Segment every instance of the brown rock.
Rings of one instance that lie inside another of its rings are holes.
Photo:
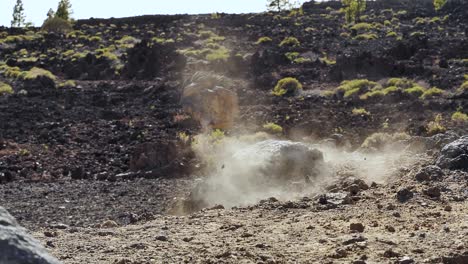
[[[351,223],[350,226],[350,230],[355,231],[362,233],[363,232],[365,228],[363,224],[361,223]]]

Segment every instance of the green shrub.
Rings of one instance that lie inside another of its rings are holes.
[[[281,47],[285,46],[294,47],[300,46],[300,43],[298,39],[294,37],[287,37],[278,45]]]
[[[434,87],[424,91],[425,92],[421,95],[421,99],[422,98],[434,97],[442,95],[444,92],[444,91],[436,87]]]
[[[294,63],[299,64],[305,63],[307,62],[311,62],[311,59],[302,57],[300,57],[295,59],[294,58]]]
[[[152,40],[154,42],[160,44],[174,43],[176,42],[172,39],[167,39],[163,38],[153,37]]]
[[[404,90],[404,93],[417,97],[419,97],[423,95],[426,89],[420,86],[416,85],[414,87],[410,88]]]
[[[377,83],[370,81],[366,79],[354,79],[356,80],[351,80],[343,81],[340,85],[336,90],[337,91],[344,92],[344,97],[348,97],[354,95],[354,94],[364,92],[364,90],[368,90],[377,86]]]
[[[417,25],[422,25],[427,23],[427,20],[426,19],[421,17],[416,17],[418,18],[413,19],[413,23]]]
[[[135,38],[131,36],[125,35],[127,36],[122,37],[121,39],[116,41],[116,43],[121,45],[126,44],[134,44],[138,43],[138,40]]]
[[[206,56],[206,60],[211,61],[225,61],[229,58],[230,54],[230,50],[222,46],[220,48],[215,50],[211,50]]]
[[[359,40],[374,40],[378,38],[379,37],[375,34],[361,34],[357,35],[354,39]]]
[[[366,100],[370,98],[381,97],[382,97],[386,94],[381,90],[375,89],[377,90],[374,90],[367,92],[360,96],[361,101],[362,100]]]
[[[468,122],[468,115],[464,113],[460,112],[462,111],[458,111],[454,113],[453,113],[451,117],[452,120],[456,122]]]
[[[426,127],[427,132],[429,135],[433,135],[443,133],[445,133],[447,129],[441,124],[441,123],[443,119],[441,114],[439,114],[435,117],[434,121],[429,122],[427,126]]]
[[[406,89],[415,86],[414,82],[405,78],[390,78],[386,83],[387,86],[395,86],[399,88]]]
[[[299,57],[299,52],[288,52],[284,55],[291,61],[293,61]]]
[[[102,42],[102,38],[99,36],[93,36],[88,39],[90,42]]]
[[[13,92],[14,92],[12,88],[9,84],[2,82],[0,82],[0,96],[6,94],[13,94]]]
[[[256,45],[271,43],[272,41],[273,40],[269,37],[260,37],[255,44],[258,44]]]
[[[327,65],[335,65],[336,63],[336,61],[331,59],[328,59],[328,57],[324,57],[319,59],[321,62],[326,64]]]
[[[361,108],[355,108],[352,110],[352,114],[354,115],[363,116],[369,116],[370,114],[371,113],[366,110],[367,109]]]
[[[287,77],[280,80],[275,87],[272,93],[274,95],[279,96],[296,94],[298,91],[302,90],[302,84],[296,79],[291,77]]]
[[[358,94],[360,92],[360,88],[353,88],[355,89],[348,90],[344,93],[344,97],[346,98],[351,96],[355,94]]]
[[[392,31],[390,33],[389,31],[386,35],[386,37],[397,37],[398,36],[396,32]]]
[[[49,78],[53,80],[56,80],[56,76],[49,71],[46,70],[41,68],[35,67],[32,68],[32,69],[28,71],[21,75],[21,77],[25,80],[33,80],[39,77],[44,76]]]
[[[459,88],[460,91],[468,90],[468,81],[465,81]]]
[[[219,36],[213,36],[205,40],[205,43],[213,43],[220,42],[225,40],[225,37]]]
[[[399,89],[401,88],[399,88],[395,86],[391,86],[387,87],[381,91],[385,94],[383,95],[387,95],[392,93],[395,93],[401,90]]]
[[[423,32],[414,32],[410,34],[410,37],[420,37],[425,36],[425,33]]]
[[[352,26],[351,29],[354,30],[361,31],[365,31],[373,29],[373,25],[368,23],[362,22],[363,23],[358,23]]]
[[[283,132],[283,128],[280,126],[274,123],[271,122],[264,125],[263,126],[264,130],[269,133],[274,134],[281,134]]]
[[[68,80],[64,82],[59,84],[59,87],[62,88],[72,88],[76,87],[76,82],[72,80]]]
[[[54,18],[47,19],[43,24],[41,29],[48,32],[65,33],[71,32],[73,30],[72,26],[70,22],[64,19],[57,17],[52,17]]]
[[[8,65],[4,64],[5,65],[0,65],[0,73],[6,78],[13,78],[15,79],[19,77],[23,73],[20,68],[16,66],[14,67],[9,67]]]
[[[401,10],[397,12],[398,17],[399,16],[403,16],[407,14],[407,11],[405,10]]]

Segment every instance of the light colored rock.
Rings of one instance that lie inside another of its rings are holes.
[[[234,125],[234,121],[239,112],[238,98],[235,92],[218,85],[220,82],[218,78],[208,76],[191,83],[185,88],[181,99],[181,103],[185,111],[201,124],[204,128],[223,129],[229,129]]]
[[[27,233],[26,229],[20,227],[14,218],[2,207],[0,207],[0,263],[5,264],[59,264],[59,261],[47,253],[44,247],[40,243]]]

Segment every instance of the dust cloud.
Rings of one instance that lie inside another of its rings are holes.
[[[222,204],[226,208],[256,204],[261,200],[273,197],[282,201],[293,200],[307,196],[313,196],[324,191],[326,187],[339,180],[348,177],[358,178],[368,182],[386,183],[402,168],[414,163],[414,155],[401,146],[385,146],[378,151],[370,151],[361,148],[354,151],[319,142],[295,142],[275,139],[264,133],[258,133],[253,135],[231,136],[205,134],[195,137],[193,148],[199,159],[203,161],[204,166],[197,184],[186,201],[185,210],[191,211]],[[283,151],[291,146],[302,150],[293,154]],[[288,155],[286,161],[281,157]],[[308,153],[314,153],[311,157]]]

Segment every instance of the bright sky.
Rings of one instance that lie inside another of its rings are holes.
[[[124,17],[151,14],[195,14],[219,12],[232,13],[238,13],[261,12],[266,10],[266,0],[133,0],[129,1],[117,0],[71,0],[73,12],[72,17],[76,19],[83,19],[92,17],[97,18]],[[56,10],[59,0],[23,0],[27,22],[32,21],[36,26],[40,26],[46,17],[49,8]],[[13,8],[17,0],[0,0],[0,25],[6,26],[10,26],[12,17]],[[300,2],[305,2],[305,0],[301,0]]]

